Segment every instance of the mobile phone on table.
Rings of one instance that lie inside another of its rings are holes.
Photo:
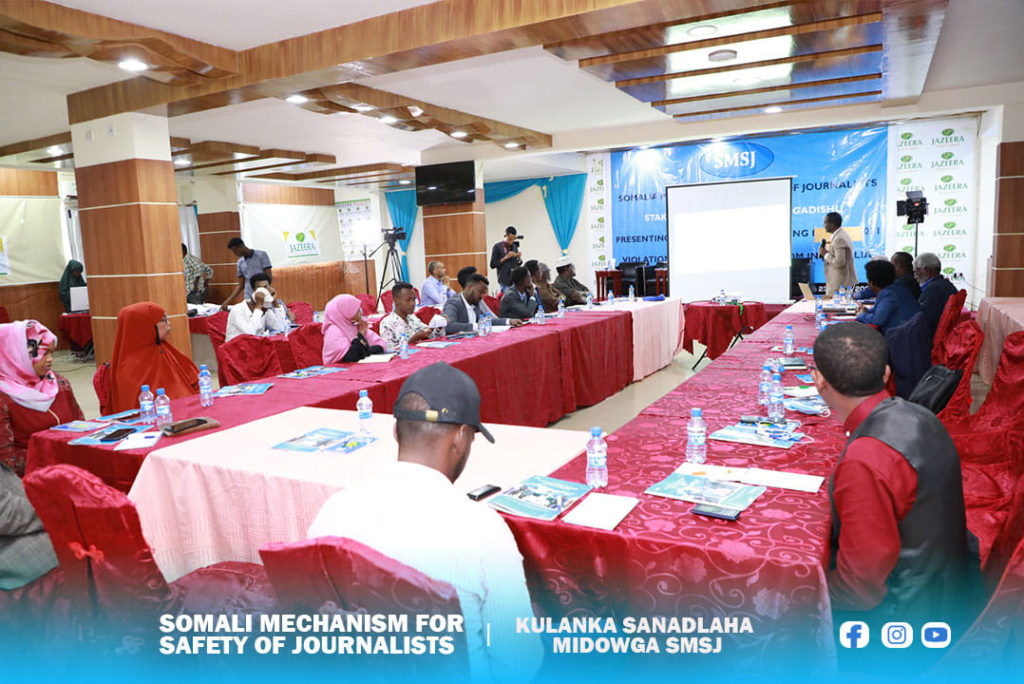
[[[492,485],[484,485],[468,493],[467,496],[472,500],[479,501],[500,491],[500,487]]]
[[[733,521],[737,520],[740,514],[741,509],[733,507],[701,503],[703,504],[696,504],[691,510],[692,513],[722,519]]]
[[[135,432],[135,430],[130,428],[121,428],[100,438],[100,443],[109,443],[116,442]]]

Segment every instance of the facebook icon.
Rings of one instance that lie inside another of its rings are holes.
[[[865,622],[857,621],[846,621],[840,626],[839,633],[840,644],[845,648],[858,649],[866,647],[869,642],[869,630],[868,626]]]

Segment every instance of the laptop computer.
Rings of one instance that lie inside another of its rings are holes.
[[[89,308],[88,290],[86,286],[70,287],[70,308],[73,313],[88,312]]]
[[[807,300],[814,300],[814,296],[810,288],[808,283],[799,282],[798,286],[803,297]]]

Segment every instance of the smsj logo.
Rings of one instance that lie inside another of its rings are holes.
[[[734,178],[754,175],[768,168],[774,162],[774,154],[770,149],[764,146],[752,143],[718,143],[711,146],[700,159],[700,166],[703,171],[713,176],[727,178]]]

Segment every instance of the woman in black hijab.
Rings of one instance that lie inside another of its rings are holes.
[[[58,293],[64,308],[65,312],[71,313],[70,288],[85,286],[86,282],[82,274],[84,267],[82,263],[76,260],[70,260],[67,265],[60,279],[59,284]]]

